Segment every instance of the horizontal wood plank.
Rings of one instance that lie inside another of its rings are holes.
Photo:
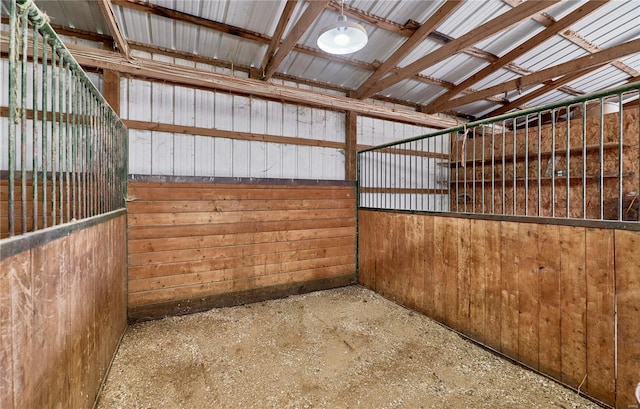
[[[130,181],[128,185],[129,263],[129,295],[130,307],[138,310],[146,305],[169,304],[183,300],[188,304],[196,297],[201,299],[274,286],[343,276],[355,273],[355,190],[353,186],[299,185],[232,183],[203,183],[151,181]]]

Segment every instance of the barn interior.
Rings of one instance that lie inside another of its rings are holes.
[[[306,0],[97,0],[93,1],[1,0],[0,123],[0,408],[180,407],[470,407],[640,407],[634,392],[640,381],[640,107],[640,8],[634,0],[484,0],[480,1]],[[187,372],[162,368],[194,381],[186,387],[146,384],[159,371],[138,372],[156,356],[168,363],[190,344]],[[248,378],[255,353],[268,345],[263,366],[288,382],[272,389]],[[466,383],[475,373],[490,376],[482,364],[458,359],[479,356],[504,370],[491,382]],[[116,380],[137,353],[132,378]],[[157,401],[134,401],[129,389]],[[516,373],[522,384],[501,384]],[[209,325],[196,334],[197,318]],[[182,387],[190,396],[171,394]],[[277,314],[295,314],[289,322]]]

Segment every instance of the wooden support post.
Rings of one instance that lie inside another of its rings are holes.
[[[357,143],[357,114],[353,111],[346,111],[345,129],[345,180],[357,180],[357,163],[356,159]]]
[[[120,75],[118,72],[110,70],[103,70],[104,92],[104,97],[111,106],[117,115],[120,115]]]

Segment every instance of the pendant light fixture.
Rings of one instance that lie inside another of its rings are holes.
[[[317,40],[317,45],[321,50],[331,54],[343,55],[352,53],[361,50],[367,44],[368,38],[367,33],[363,26],[357,23],[348,21],[344,13],[344,0],[341,0],[341,13],[337,22],[324,28]]]

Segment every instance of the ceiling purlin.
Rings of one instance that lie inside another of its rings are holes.
[[[507,104],[483,116],[485,117],[490,117],[500,115],[508,112],[513,109],[517,108],[539,97],[559,88],[563,85],[576,80],[600,68],[607,64],[601,64],[578,71],[574,73],[567,74],[559,78],[545,81],[543,82],[544,86],[510,102]]]
[[[575,32],[571,30],[566,30],[560,34],[563,38],[568,39],[575,44],[588,51],[592,53],[600,51],[602,48],[590,42]],[[615,60],[611,62],[611,66],[612,65],[631,76],[631,77],[640,76],[640,72],[636,70],[622,62],[618,60]]]
[[[409,36],[413,35],[416,29],[408,26],[403,26],[399,24],[356,8],[350,6],[346,4],[343,5],[341,2],[332,1],[327,5],[327,9],[330,9],[338,13],[344,12],[344,15],[357,19],[375,27],[401,35],[409,37]]]
[[[104,18],[115,42],[115,44],[119,51],[129,58],[130,52],[127,42],[116,17],[111,0],[99,0],[98,3],[102,12]]]
[[[264,71],[263,80],[269,80],[285,58],[294,48],[299,40],[325,8],[330,0],[308,0],[308,6],[302,15],[289,32],[286,38],[279,47],[274,56],[269,61],[265,67]]]
[[[267,50],[263,58],[262,62],[260,66],[262,71],[264,71],[269,61],[275,53],[277,47],[280,43],[282,41],[282,37],[295,9],[296,3],[297,5],[297,0],[287,0],[285,6],[281,15],[274,33],[271,39]]]
[[[473,93],[451,100],[440,107],[441,110],[449,109],[460,106],[516,89],[523,88],[527,86],[539,84],[556,77],[565,75],[575,71],[607,63],[630,54],[640,52],[640,39],[630,41],[608,48],[595,53],[535,72],[528,75],[483,89],[477,92]]]
[[[553,23],[540,32],[509,52],[483,68],[460,83],[425,106],[422,112],[437,113],[439,106],[469,87],[478,82],[486,78],[517,58],[527,53],[558,33],[588,15],[608,2],[610,0],[604,0],[600,1],[592,1],[585,4],[563,18]]]
[[[218,22],[193,15],[139,0],[111,0],[113,4],[122,7],[132,9],[146,13],[168,18],[178,21],[187,22],[202,27],[237,36],[241,38],[267,44],[270,42],[270,38],[262,34],[227,24]]]
[[[528,18],[532,15],[552,6],[560,0],[553,0],[551,1],[529,1],[520,5],[489,21],[475,28],[464,35],[437,49],[414,62],[389,75],[375,84],[365,93],[361,96],[364,98],[371,96],[395,84],[444,60],[468,47]]]
[[[375,71],[360,87],[354,94],[354,98],[359,98],[374,84],[393,68],[412,50],[421,43],[433,31],[457,9],[463,2],[459,0],[448,1],[444,4],[401,45],[391,56],[378,67]]]

